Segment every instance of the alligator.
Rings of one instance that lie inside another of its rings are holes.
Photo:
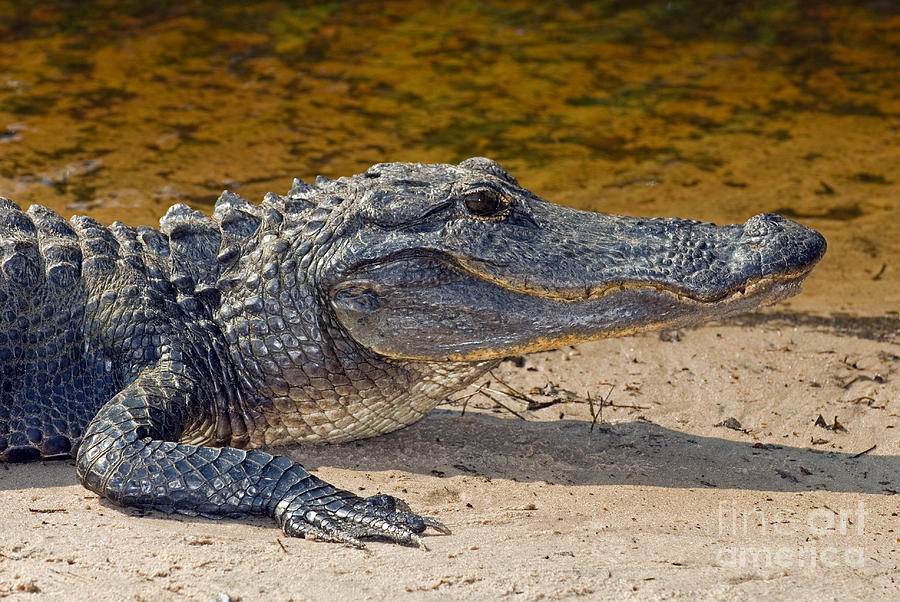
[[[450,395],[472,383],[506,357],[596,339],[719,319],[791,296],[824,253],[825,241],[817,232],[773,214],[758,214],[742,225],[719,226],[692,220],[614,216],[566,208],[538,198],[493,160],[475,156],[458,164],[382,163],[356,176],[333,180],[320,176],[311,185],[296,179],[286,197],[269,193],[258,206],[227,190],[218,198],[211,218],[180,203],[168,209],[158,229],[114,223],[107,227],[88,217],[65,218],[37,204],[24,211],[10,200],[0,199],[0,462],[74,457],[78,479],[85,487],[118,505],[212,517],[262,515],[274,518],[285,534],[361,546],[370,536],[422,548],[425,529],[450,533],[440,521],[416,514],[401,500],[385,494],[362,498],[324,482],[287,458],[259,449],[294,443],[342,442],[390,432],[415,422]]]

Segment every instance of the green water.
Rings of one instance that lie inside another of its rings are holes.
[[[778,211],[820,229],[829,241],[828,255],[789,308],[822,314],[895,315],[900,308],[900,57],[900,15],[890,2],[458,2],[441,4],[427,2],[239,3],[77,2],[0,2],[0,194],[23,204],[42,203],[66,215],[85,213],[104,221],[154,224],[168,206],[181,200],[206,211],[224,187],[257,201],[267,191],[286,192],[293,177],[346,176],[383,160],[454,162],[476,154],[500,159],[527,187],[561,204],[615,213],[683,216],[730,224],[762,211]]]

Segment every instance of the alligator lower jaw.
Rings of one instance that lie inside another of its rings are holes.
[[[578,333],[563,333],[558,336],[540,337],[526,343],[494,349],[486,348],[448,355],[447,359],[462,362],[482,361],[512,355],[519,355],[556,349],[589,341],[629,336],[649,331],[692,326],[712,320],[719,320],[763,306],[771,305],[800,292],[802,282],[811,270],[805,270],[796,274],[763,278],[747,284],[737,291],[721,299],[711,302],[701,301],[672,290],[645,284],[623,285],[606,289],[593,299],[629,290],[634,291],[640,290],[662,294],[671,298],[673,303],[682,306],[692,306],[696,310],[687,315],[679,315],[673,318],[644,322],[638,325],[604,331],[586,336]],[[575,305],[576,301],[564,300]]]

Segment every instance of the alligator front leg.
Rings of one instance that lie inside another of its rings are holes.
[[[360,537],[382,537],[398,543],[425,547],[419,535],[429,526],[442,533],[450,533],[439,521],[412,513],[406,504],[389,496],[379,495],[364,499],[326,483],[287,458],[256,450],[247,451],[229,447],[217,448],[177,443],[190,409],[189,379],[157,368],[146,371],[135,381],[106,404],[88,427],[77,456],[77,473],[85,487],[121,505],[212,517],[255,515],[272,516],[287,535],[341,542],[363,547]]]

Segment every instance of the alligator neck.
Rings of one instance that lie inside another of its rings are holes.
[[[264,234],[256,248],[240,261],[241,278],[223,277],[222,301],[214,317],[223,331],[241,386],[249,392],[241,408],[250,431],[250,447],[301,442],[339,442],[386,433],[414,423],[452,393],[468,385],[498,362],[429,362],[398,360],[383,357],[360,345],[347,334],[333,314],[329,303],[307,277],[323,249],[312,248],[303,253],[303,239]]]

